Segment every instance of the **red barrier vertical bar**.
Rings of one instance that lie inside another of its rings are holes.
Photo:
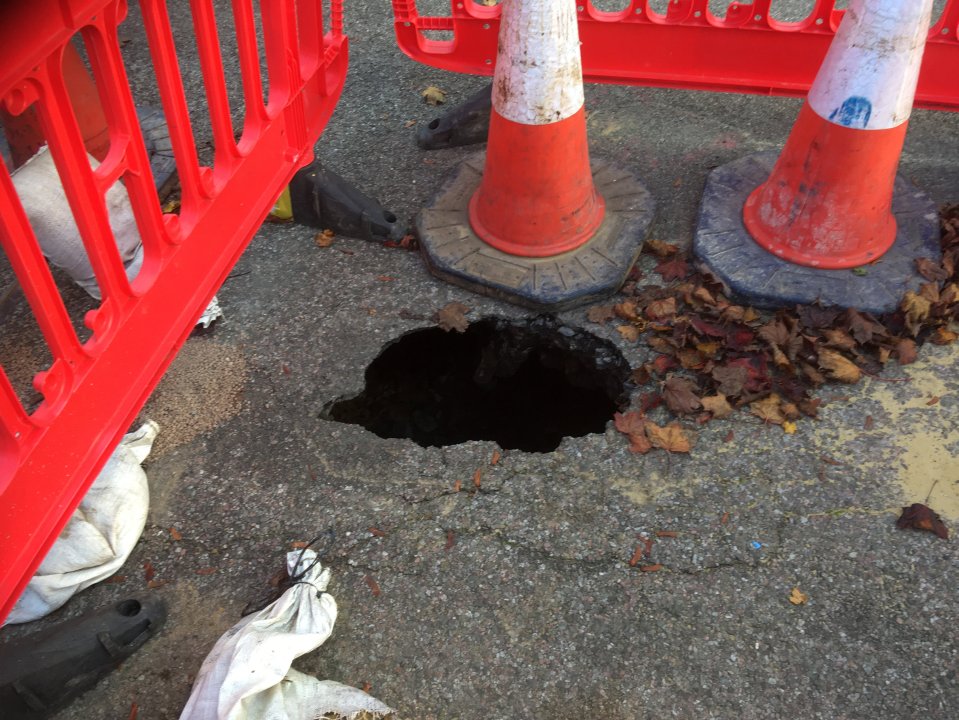
[[[294,7],[293,0],[262,0],[261,12],[265,50],[270,83],[269,87],[268,112],[272,118],[287,103],[292,87],[298,80],[299,68],[293,69],[289,64],[290,54],[296,52],[296,33],[293,11]]]
[[[239,157],[233,134],[231,115],[220,50],[220,44],[212,0],[190,0],[193,18],[201,69],[203,76],[214,142],[214,177],[217,182],[223,182],[231,174],[235,159]]]
[[[206,186],[201,177],[198,158],[193,139],[193,132],[169,20],[165,0],[143,0],[141,7],[148,42],[155,69],[159,92],[170,134],[181,190],[181,205],[178,224],[184,234],[198,221],[204,199],[210,196],[212,189]]]
[[[44,92],[37,105],[42,125],[79,233],[88,255],[104,300],[103,309],[112,301],[117,304],[130,295],[130,287],[114,241],[103,194],[98,186],[83,143],[82,134],[73,113],[68,91],[63,77],[60,52],[49,57],[45,67]]]
[[[117,28],[121,18],[116,17],[115,7],[105,8],[96,27],[84,28],[83,36],[101,100],[110,126],[111,152],[94,174],[101,180],[100,191],[105,193],[112,183],[106,183],[106,174],[116,175],[118,171],[124,173],[124,181],[144,247],[146,265],[150,265],[150,259],[162,257],[168,244],[162,242],[164,236],[158,230],[163,224],[149,160],[140,130],[134,102],[120,52]],[[138,276],[138,284],[142,284],[151,273],[148,268]]]
[[[239,66],[241,71],[245,110],[243,135],[238,147],[241,154],[245,154],[248,148],[255,140],[267,118],[260,72],[260,66],[255,23],[252,4],[243,0],[233,0],[234,23],[238,46]]]

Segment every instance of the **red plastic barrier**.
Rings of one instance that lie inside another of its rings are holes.
[[[600,11],[588,0],[577,0],[584,80],[594,82],[804,97],[807,93],[844,12],[835,8],[836,0],[817,0],[809,16],[797,22],[784,22],[774,18],[777,5],[773,0],[756,0],[751,4],[731,3],[723,18],[709,12],[709,0],[670,0],[665,13],[656,13],[650,0],[623,0],[623,9],[615,12]],[[475,0],[451,0],[451,16],[429,17],[419,15],[416,0],[393,0],[396,33],[400,49],[414,60],[442,69],[478,75],[491,75],[496,57],[500,7],[486,6]],[[959,67],[959,0],[948,0],[941,15],[932,27],[924,58],[915,103],[917,107],[959,110],[959,79],[954,68]]]
[[[6,4],[0,11],[0,102],[14,115],[34,103],[103,295],[102,305],[84,317],[93,337],[81,344],[8,174],[0,163],[0,240],[53,358],[51,366],[35,376],[34,385],[44,399],[31,413],[23,407],[5,371],[0,374],[0,619],[5,617],[75,507],[191,331],[194,324],[296,170],[312,159],[312,149],[339,98],[347,68],[347,43],[342,24],[342,0],[327,0],[331,27],[324,28],[322,0],[261,0],[262,49],[251,2],[232,0],[245,110],[242,135],[235,140],[212,0],[190,0],[215,149],[213,167],[202,166],[198,159],[165,0],[141,0],[140,7],[182,187],[180,215],[162,214],[120,52],[118,28],[127,11],[125,0],[35,0]],[[95,172],[89,164],[63,78],[63,48],[80,32],[110,126],[110,151]],[[134,282],[128,283],[110,228],[103,194],[121,176],[128,192],[144,248],[144,266]],[[259,52],[267,58],[268,98],[264,103]]]

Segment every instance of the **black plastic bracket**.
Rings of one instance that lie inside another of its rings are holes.
[[[289,184],[291,202],[294,221],[307,226],[329,230],[351,237],[377,241],[400,241],[408,229],[400,222],[395,214],[383,208],[378,201],[366,195],[339,175],[327,169],[317,160],[298,171]]]
[[[0,713],[5,720],[34,720],[47,717],[93,687],[96,683],[155,635],[166,619],[166,605],[155,595],[124,600],[112,606],[87,613],[4,645],[0,649]]]
[[[417,136],[417,143],[421,148],[429,150],[476,144],[486,142],[488,136],[492,103],[492,82],[471,96],[464,102],[451,108],[441,117],[435,119],[426,126],[419,129]]]

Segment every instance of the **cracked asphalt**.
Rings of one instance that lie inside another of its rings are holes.
[[[691,455],[633,455],[611,422],[603,433],[568,439],[553,453],[501,452],[489,441],[429,449],[321,418],[327,403],[362,391],[364,369],[388,343],[431,323],[432,314],[453,300],[471,307],[470,317],[528,318],[528,312],[431,279],[418,255],[343,236],[319,249],[309,228],[264,225],[218,295],[227,315],[210,335],[191,338],[141,415],[164,418],[159,441],[145,465],[152,489],[148,527],[117,582],[90,588],[38,627],[134,594],[156,592],[170,604],[164,631],[56,719],[127,718],[135,701],[140,720],[177,718],[205,654],[280,566],[289,545],[334,530],[336,539],[327,557],[340,614],[331,640],[295,665],[316,676],[365,687],[404,718],[480,720],[514,718],[943,719],[959,718],[959,554],[955,540],[895,529],[900,506],[928,500],[954,531],[959,520],[959,352],[953,347],[923,347],[918,363],[851,386],[826,385],[820,421],[802,420],[793,436],[743,413],[701,426]],[[645,181],[659,203],[653,237],[688,247],[706,174],[715,165],[782,144],[800,105],[783,99],[590,85],[587,89],[591,149],[631,168]],[[409,221],[470,148],[424,153],[414,143],[416,128],[436,115],[418,94],[428,85],[440,86],[455,105],[485,81],[436,71],[404,58],[395,47],[387,2],[347,2],[352,67],[342,101],[317,148],[320,159]],[[959,122],[952,113],[915,113],[901,171],[939,203],[959,200]],[[626,344],[613,326],[589,323],[583,308],[560,314],[562,321],[609,339],[635,365],[651,353],[644,344]],[[162,586],[148,591],[142,566],[151,562]],[[809,597],[801,606],[788,599],[796,586]],[[135,6],[128,52],[136,57]]]

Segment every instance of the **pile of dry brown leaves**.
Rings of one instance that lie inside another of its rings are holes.
[[[803,416],[816,418],[821,403],[812,390],[829,381],[856,383],[864,376],[877,376],[891,359],[904,366],[915,361],[918,347],[928,341],[942,346],[957,341],[956,324],[959,319],[959,204],[941,209],[942,261],[917,260],[917,269],[926,280],[917,293],[907,292],[895,312],[879,317],[856,310],[808,305],[778,311],[772,316],[732,302],[724,295],[721,284],[708,274],[697,271],[677,246],[652,239],[643,250],[659,260],[655,270],[669,285],[640,284],[640,277],[625,284],[621,303],[590,308],[587,318],[598,323],[619,320],[618,331],[629,341],[647,343],[658,356],[634,370],[633,379],[639,385],[655,384],[656,389],[642,395],[637,409],[616,416],[616,427],[630,438],[632,451],[644,454],[656,446],[671,452],[689,452],[693,435],[676,421],[660,428],[646,414],[663,403],[674,415],[695,419],[700,424],[730,415],[736,408],[747,408],[765,422],[781,425],[786,432],[795,432],[795,422]]]

